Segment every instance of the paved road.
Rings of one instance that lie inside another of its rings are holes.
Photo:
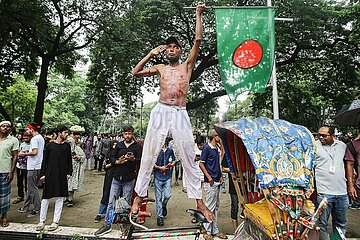
[[[64,206],[60,223],[60,226],[87,228],[92,233],[101,226],[101,223],[94,223],[94,218],[97,212],[102,190],[103,178],[103,174],[95,171],[85,171],[85,179],[84,188],[81,192],[75,193],[75,197],[74,201],[75,205],[72,209]],[[186,194],[182,192],[182,186],[173,186],[172,198],[169,203],[169,214],[165,221],[165,227],[191,225],[189,215],[184,211],[188,208],[194,208],[194,201],[187,198]],[[229,216],[230,204],[229,194],[220,194],[221,203],[219,213],[219,226],[220,230],[229,235],[233,234],[233,230]],[[360,210],[349,210],[348,215],[348,231],[346,236],[349,238],[360,238]],[[35,224],[39,221],[39,217],[27,218],[25,214],[20,213],[16,211],[21,205],[16,205],[12,204],[9,215],[11,227],[14,223],[31,224]],[[51,224],[55,202],[51,201],[46,224]],[[156,217],[147,218],[146,226],[150,228],[156,227]],[[17,191],[15,178],[12,184],[12,201],[16,199]],[[151,204],[148,208],[155,215],[155,204]],[[149,187],[149,195],[153,197],[153,189]],[[22,228],[22,225],[14,225],[15,227]],[[120,228],[114,227],[115,230]]]

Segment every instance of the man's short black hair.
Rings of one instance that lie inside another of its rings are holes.
[[[205,143],[205,137],[201,135],[198,135],[195,140],[196,145],[197,144],[201,144]]]
[[[59,125],[56,130],[58,134],[60,131],[60,133],[64,131],[68,131],[69,130],[68,127],[67,127],[64,125]]]
[[[321,127],[325,127],[328,128],[328,132],[330,135],[334,135],[335,134],[335,130],[333,126],[328,125],[324,125]]]
[[[166,45],[168,45],[172,43],[175,43],[180,49],[181,47],[181,46],[178,41],[175,37],[172,36],[166,39]]]
[[[123,128],[123,132],[130,132],[128,131],[134,132],[134,128],[130,125],[125,125]]]

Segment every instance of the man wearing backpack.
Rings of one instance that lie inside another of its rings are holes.
[[[111,139],[110,139],[108,134],[106,133],[105,132],[103,140],[102,138],[100,142],[101,150],[101,159],[100,157],[99,162],[98,171],[100,172],[102,170],[103,166],[103,162],[107,162],[109,160],[108,155],[109,150],[110,152],[111,146]]]
[[[360,127],[356,138],[352,141],[348,143],[347,142],[347,147],[345,155],[346,165],[346,171],[348,182],[347,186],[350,199],[352,200],[351,204],[350,209],[360,209],[360,180],[359,176],[360,150]],[[355,179],[354,176],[354,169],[356,173]]]

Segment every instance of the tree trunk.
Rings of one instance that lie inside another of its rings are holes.
[[[34,121],[39,124],[42,123],[43,118],[44,104],[46,92],[48,85],[47,79],[49,67],[50,65],[50,57],[46,56],[43,56],[42,59],[41,70],[40,74],[39,81],[37,84],[38,91],[36,104],[34,116]]]
[[[6,110],[3,106],[1,102],[0,105],[0,113],[4,118],[5,120],[10,121],[11,121],[11,120],[10,116]]]

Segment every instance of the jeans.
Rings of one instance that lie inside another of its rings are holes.
[[[322,232],[328,233],[327,232],[328,221],[331,213],[332,219],[333,234],[337,232],[336,227],[340,228],[340,229],[345,236],[346,231],[347,219],[347,212],[349,205],[349,201],[348,196],[347,194],[343,195],[318,194],[317,203],[318,205],[324,197],[326,197],[328,202],[328,206],[323,212],[320,217],[319,222],[319,226]]]
[[[97,215],[105,215],[106,214],[107,206],[107,205],[100,203],[99,208]]]
[[[105,219],[105,224],[112,224],[109,212],[113,205],[116,199],[118,199],[120,195],[126,198],[126,200],[130,205],[133,190],[135,181],[135,179],[128,182],[122,182],[118,181],[113,178],[110,191],[109,202],[107,206],[106,214]]]
[[[215,182],[211,187],[209,182],[205,182],[204,185],[206,197],[205,204],[211,212],[213,212],[215,216],[215,220],[211,223],[204,223],[203,225],[207,232],[207,234],[217,234],[219,231],[217,225],[217,216],[219,208],[219,204],[220,200],[219,198],[220,188],[221,187],[219,183]]]
[[[225,182],[227,174],[226,173],[222,173],[223,181],[223,182],[221,186],[222,190],[226,190],[226,180]]]
[[[155,178],[154,185],[155,196],[156,202],[156,212],[157,218],[162,217],[163,217],[163,208],[166,207],[168,202],[171,197],[171,179],[165,180],[166,181],[160,180],[159,180]],[[164,195],[164,199],[163,197]]]

